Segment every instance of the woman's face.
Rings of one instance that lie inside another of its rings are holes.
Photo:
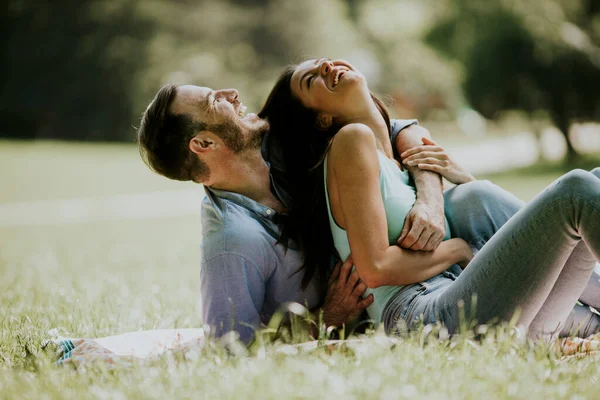
[[[331,61],[327,59],[321,58],[306,61],[300,64],[293,73],[291,80],[291,93],[298,98],[305,107],[336,117],[351,117],[352,113],[360,112],[358,108],[362,105],[362,98],[370,99],[369,93],[364,76],[349,63],[344,60],[337,60]]]

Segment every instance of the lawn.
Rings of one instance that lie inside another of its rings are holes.
[[[52,366],[53,355],[41,350],[41,342],[50,336],[50,330],[75,337],[96,337],[144,329],[201,327],[199,297],[200,219],[199,216],[99,221],[74,224],[0,228],[0,398],[157,398],[435,398],[444,399],[549,398],[572,399],[598,398],[598,355],[563,361],[547,348],[522,343],[503,330],[478,343],[465,337],[424,342],[418,334],[391,349],[375,336],[357,350],[274,355],[270,349],[248,358],[229,358],[217,350],[208,350],[195,360],[183,360],[171,357],[125,369],[109,370],[99,365],[82,372]],[[134,146],[119,145],[90,146],[52,143],[32,144],[0,142],[0,176],[2,187],[0,203],[158,191],[190,187],[153,176],[141,163]],[[560,173],[560,169],[547,167],[488,177],[527,200]]]

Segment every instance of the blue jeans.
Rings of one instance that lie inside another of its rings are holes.
[[[516,311],[520,311],[519,324],[527,328],[534,337],[547,336],[554,333],[587,335],[600,331],[600,318],[586,306],[575,306],[577,299],[596,308],[600,306],[600,283],[598,273],[592,276],[596,260],[600,253],[600,168],[590,172],[572,171],[558,180],[518,213],[524,204],[507,192],[488,182],[476,182],[456,187],[445,194],[446,212],[453,237],[462,237],[478,253],[462,275],[456,267],[421,283],[406,286],[392,298],[385,308],[383,318],[386,330],[394,331],[402,319],[411,329],[417,320],[426,323],[442,322],[452,333],[459,327],[459,304],[464,304],[465,318],[483,323],[510,319]]]

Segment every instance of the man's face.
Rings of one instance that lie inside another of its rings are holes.
[[[253,113],[245,114],[245,107],[239,100],[239,95],[236,89],[228,89],[214,90],[210,88],[190,85],[177,87],[177,94],[171,106],[171,112],[178,114],[187,114],[195,121],[207,124],[207,130],[212,131],[223,139],[228,147],[237,152],[250,147],[260,147],[260,139],[268,129],[268,123]]]

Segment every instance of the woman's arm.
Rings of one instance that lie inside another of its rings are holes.
[[[460,239],[452,239],[442,243],[436,250],[429,252],[417,252],[388,245],[387,222],[379,185],[379,164],[374,135],[368,127],[358,124],[352,124],[345,127],[336,135],[328,157],[329,171],[328,179],[334,179],[341,213],[337,213],[344,221],[337,221],[346,229],[355,266],[361,278],[366,285],[373,288],[384,285],[403,285],[422,281],[434,276],[456,263],[470,260],[472,253],[466,242]]]

